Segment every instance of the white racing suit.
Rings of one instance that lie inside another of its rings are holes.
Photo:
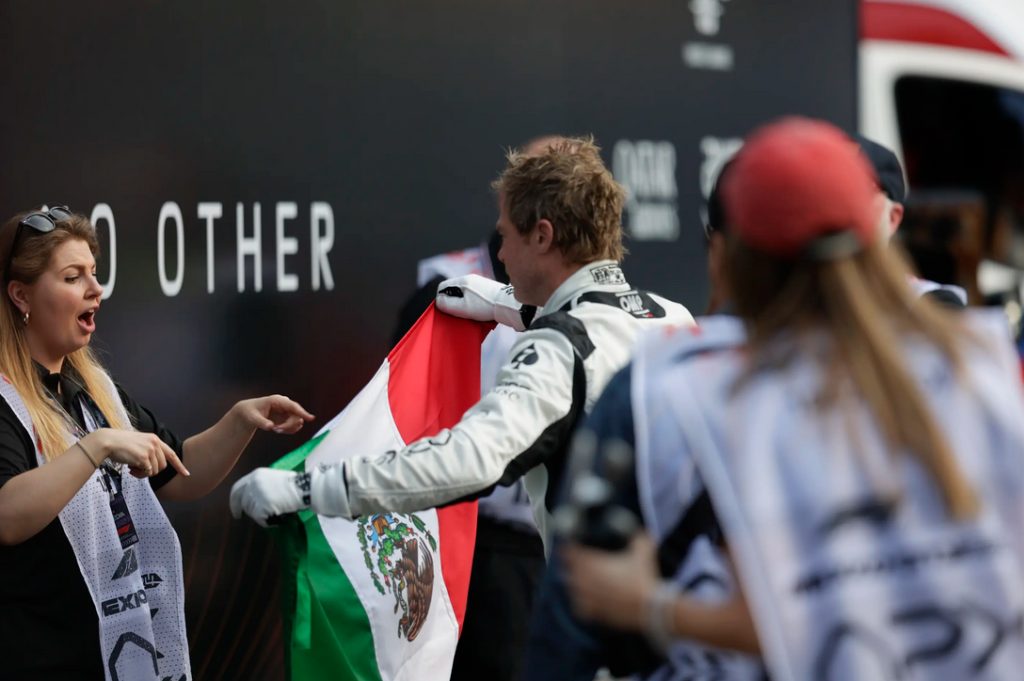
[[[548,546],[551,533],[549,512],[565,462],[565,452],[578,417],[589,411],[614,373],[628,362],[635,340],[641,331],[690,324],[693,318],[682,305],[630,287],[615,261],[599,261],[583,266],[555,291],[527,331],[521,333],[496,379],[496,385],[453,427],[394,452],[368,452],[312,474],[310,496],[313,510],[320,514],[350,518],[387,511],[410,512],[485,496],[498,485],[507,486],[524,476],[540,533]]]

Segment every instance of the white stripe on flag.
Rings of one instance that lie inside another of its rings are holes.
[[[447,681],[450,676],[454,651],[458,641],[459,627],[442,574],[439,530],[436,510],[415,513],[438,544],[438,550],[430,552],[434,567],[430,609],[422,629],[413,641],[408,641],[398,625],[403,612],[394,593],[393,585],[384,582],[384,576],[378,566],[379,554],[369,541],[366,554],[358,537],[371,526],[364,522],[318,516],[319,523],[329,544],[361,602],[371,624],[377,662],[383,681]],[[374,377],[341,413],[325,428],[331,431],[306,459],[306,470],[320,464],[331,464],[356,456],[378,456],[389,450],[398,450],[405,446],[392,416],[388,392],[389,364],[386,360]],[[368,555],[378,582],[384,586],[386,594],[380,593],[366,564]],[[411,522],[403,515],[400,520],[410,527]],[[430,550],[425,544],[420,550]],[[406,587],[403,597],[410,592]]]

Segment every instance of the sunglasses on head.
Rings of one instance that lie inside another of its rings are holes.
[[[48,233],[54,230],[58,221],[69,219],[73,216],[67,206],[56,206],[44,212],[35,212],[28,215],[19,222],[16,233],[9,252],[4,269],[4,283],[10,282],[11,266],[24,230],[27,227],[43,234]]]

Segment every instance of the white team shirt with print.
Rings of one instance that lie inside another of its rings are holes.
[[[963,381],[936,349],[920,341],[904,340],[906,362],[950,444],[960,469],[978,493],[982,511],[974,521],[951,522],[935,484],[913,456],[892,454],[865,405],[859,402],[822,412],[816,400],[823,379],[819,361],[804,352],[784,370],[758,375],[737,392],[734,387],[745,370],[743,322],[729,317],[702,319],[699,333],[644,338],[633,361],[633,405],[637,431],[638,483],[645,520],[657,536],[707,487],[725,533],[753,616],[773,681],[852,681],[862,679],[1019,679],[1024,665],[1024,402],[1018,357],[1001,313],[966,311],[963,318],[982,344],[969,346]]]

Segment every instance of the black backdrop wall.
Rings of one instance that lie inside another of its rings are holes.
[[[707,291],[699,206],[716,167],[741,136],[758,123],[789,112],[824,117],[851,129],[855,113],[856,6],[854,0],[430,0],[320,1],[17,2],[0,4],[0,218],[43,202],[62,203],[96,217],[106,253],[99,272],[110,294],[98,317],[97,340],[114,375],[183,437],[209,426],[237,399],[276,391],[290,395],[326,421],[354,395],[383,359],[399,302],[413,289],[417,259],[481,242],[497,218],[488,184],[503,165],[503,148],[546,133],[594,133],[619,178],[633,191],[626,218],[633,235],[625,268],[633,284],[658,291],[701,311]],[[280,679],[283,675],[276,560],[267,538],[252,523],[231,521],[226,505],[230,481],[199,503],[167,506],[181,539],[187,579],[187,612],[195,679]],[[231,479],[300,445],[311,432],[291,438],[258,435]]]

